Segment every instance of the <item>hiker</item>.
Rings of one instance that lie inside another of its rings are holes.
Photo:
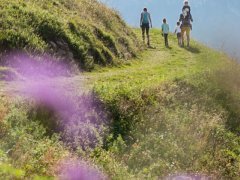
[[[181,30],[180,22],[177,22],[177,24],[174,32],[177,36],[178,41],[178,45],[181,46],[182,44]]]
[[[189,8],[183,8],[182,14],[180,16],[179,22],[181,22],[181,32],[182,42],[182,46],[184,46],[184,36],[186,32],[187,38],[187,45],[189,48],[190,38],[190,32],[192,28],[191,22],[193,22],[193,20],[190,12],[190,6],[188,6],[188,1],[185,1],[184,4],[184,6],[189,7]]]
[[[152,29],[152,23],[150,14],[147,10],[147,8],[144,8],[142,13],[141,14],[140,22],[140,26],[142,30],[142,36],[144,44],[145,42],[145,33],[146,31],[147,39],[147,45],[150,46],[150,41],[149,32],[150,26]]]
[[[162,35],[164,36],[165,44],[166,47],[169,47],[168,40],[169,26],[167,23],[167,22],[166,18],[163,19],[162,30]]]
[[[184,5],[182,9],[182,12],[184,12],[184,14],[189,16],[191,21],[193,21],[191,13],[191,6],[190,8],[188,0],[184,0]],[[192,23],[191,25],[191,31],[192,29]]]

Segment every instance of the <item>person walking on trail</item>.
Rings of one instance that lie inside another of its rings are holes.
[[[182,14],[180,15],[179,22],[181,22],[181,30],[182,42],[182,46],[184,46],[184,36],[186,32],[187,40],[187,45],[189,48],[190,40],[190,32],[192,28],[191,22],[193,22],[192,16],[190,12],[190,5],[189,7],[188,5],[189,8],[183,8]],[[189,2],[185,0],[184,3],[186,6],[187,7],[188,3]]]
[[[142,13],[141,14],[140,22],[140,26],[142,30],[142,36],[144,44],[145,42],[145,33],[146,31],[147,39],[147,45],[150,46],[150,41],[149,32],[150,26],[152,29],[152,23],[150,14],[147,10],[147,8],[144,8]]]
[[[182,9],[182,12],[184,12],[184,14],[189,16],[190,20],[193,21],[191,13],[191,6],[190,8],[188,0],[184,0],[184,5]],[[192,23],[191,25],[191,31],[192,29]]]
[[[178,41],[178,45],[181,46],[182,44],[181,30],[180,22],[177,22],[177,25],[174,32],[177,36]]]
[[[169,47],[168,40],[169,28],[169,24],[168,26],[167,21],[164,17],[162,27],[162,35],[164,36],[165,44],[166,47]]]

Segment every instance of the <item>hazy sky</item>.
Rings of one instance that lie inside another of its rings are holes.
[[[240,60],[240,0],[189,0],[192,9],[191,10],[194,19],[192,35],[194,38],[208,45],[209,46],[224,50],[233,56],[237,56]],[[140,14],[143,8],[143,7],[147,7],[152,16],[153,26],[156,27],[160,27],[163,18],[166,17],[172,31],[174,30],[175,25],[179,18],[183,4],[183,0],[100,0],[110,6],[119,11],[122,16],[129,25],[139,27],[139,22]]]

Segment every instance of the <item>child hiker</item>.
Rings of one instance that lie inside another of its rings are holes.
[[[167,23],[166,19],[164,17],[162,27],[162,35],[164,36],[165,44],[166,47],[169,47],[168,40],[169,26]]]
[[[182,44],[182,40],[181,33],[181,29],[180,22],[177,22],[177,25],[175,29],[175,34],[177,34],[178,44],[180,47]]]

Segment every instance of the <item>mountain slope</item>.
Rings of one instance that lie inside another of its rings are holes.
[[[240,147],[238,134],[240,125],[239,122],[240,113],[239,108],[240,101],[239,96],[239,90],[240,86],[239,81],[239,64],[233,62],[224,54],[208,48],[193,41],[190,48],[178,48],[175,36],[170,36],[170,49],[165,48],[159,31],[152,29],[152,35],[153,45],[157,49],[150,49],[142,54],[140,61],[134,62],[131,66],[118,69],[110,69],[103,72],[89,74],[97,79],[94,88],[96,92],[114,115],[114,119],[112,127],[112,138],[116,140],[109,143],[109,149],[115,153],[128,167],[130,172],[141,177],[157,179],[162,178],[170,174],[179,174],[184,173],[206,175],[216,179],[222,178],[233,179],[239,176],[240,155],[238,151]]]
[[[31,79],[31,77],[26,77],[20,80],[0,80],[0,176],[10,179],[22,179],[26,178],[49,179],[53,177],[69,179],[74,175],[85,175],[89,177],[108,177],[112,179],[158,179],[164,178],[170,174],[199,175],[210,177],[214,179],[235,179],[239,178],[240,156],[239,120],[240,114],[239,108],[240,100],[239,96],[240,82],[239,65],[232,61],[224,54],[192,41],[190,48],[182,48],[178,47],[175,36],[170,35],[169,39],[171,48],[165,48],[161,32],[153,29],[151,32],[152,48],[146,49],[137,54],[136,58],[118,67],[106,67],[90,72],[84,72],[79,75],[67,77],[60,76]],[[131,30],[139,40],[141,35],[140,30]],[[45,6],[39,1],[34,1],[38,6]],[[0,69],[5,72],[5,67]],[[27,3],[33,1],[23,1]]]
[[[43,84],[48,87],[49,82],[54,89],[65,89],[67,93],[66,98],[74,100],[72,108],[77,107],[73,117],[78,117],[74,126],[67,126],[60,131],[55,131],[55,125],[47,122],[52,120],[58,122],[58,118],[52,115],[48,109],[39,107],[37,99],[32,102],[21,97],[17,102],[5,94],[21,91],[21,85],[29,87],[24,81],[7,83],[1,82],[3,92],[1,101],[5,104],[0,107],[1,115],[1,134],[1,152],[4,156],[3,162],[10,164],[14,167],[4,165],[0,167],[2,174],[6,176],[7,171],[9,177],[33,177],[37,175],[59,176],[58,163],[67,158],[71,159],[73,155],[97,165],[109,178],[125,179],[124,178],[134,179],[142,177],[149,178],[162,178],[170,174],[188,173],[192,175],[198,171],[198,175],[209,176],[216,178],[237,178],[239,174],[239,153],[240,141],[238,134],[240,126],[238,120],[240,115],[239,108],[239,66],[230,61],[228,57],[223,54],[210,49],[195,42],[191,43],[191,48],[187,49],[178,47],[174,36],[170,36],[170,49],[165,49],[159,30],[152,30],[152,43],[155,48],[144,51],[128,65],[112,68],[104,68],[100,70],[74,77],[54,78],[49,81],[45,79]],[[93,91],[94,97],[93,99],[85,93],[81,95],[83,84],[86,91]],[[107,117],[110,123],[102,124],[102,120]],[[87,124],[77,124],[86,118],[88,119]],[[108,129],[107,134],[102,134],[102,127]],[[93,146],[92,141],[95,136],[98,143]],[[82,112],[82,104],[88,108]],[[53,136],[49,136],[53,130],[57,133]],[[59,140],[56,136],[65,137]],[[139,30],[134,32],[140,36]],[[26,137],[32,141],[25,141]],[[11,153],[5,154],[9,149]],[[41,156],[35,156],[36,152]],[[50,109],[55,107],[51,104]],[[71,147],[71,152],[67,149]],[[83,113],[79,116],[78,112]],[[13,167],[22,169],[13,169]]]
[[[68,61],[67,63],[74,61],[81,67],[87,70],[93,68],[95,64],[101,65],[116,64],[121,63],[121,61],[135,55],[139,48],[139,44],[134,33],[132,31],[123,21],[117,13],[94,0],[89,1],[83,0],[74,1],[66,0],[67,1],[55,0],[36,1],[34,0],[28,1],[14,0],[6,1],[2,0],[0,7],[1,7],[0,16],[4,21],[1,22],[0,41],[0,48],[2,51],[23,50],[33,54],[33,53],[42,54],[47,53],[59,57]]]

